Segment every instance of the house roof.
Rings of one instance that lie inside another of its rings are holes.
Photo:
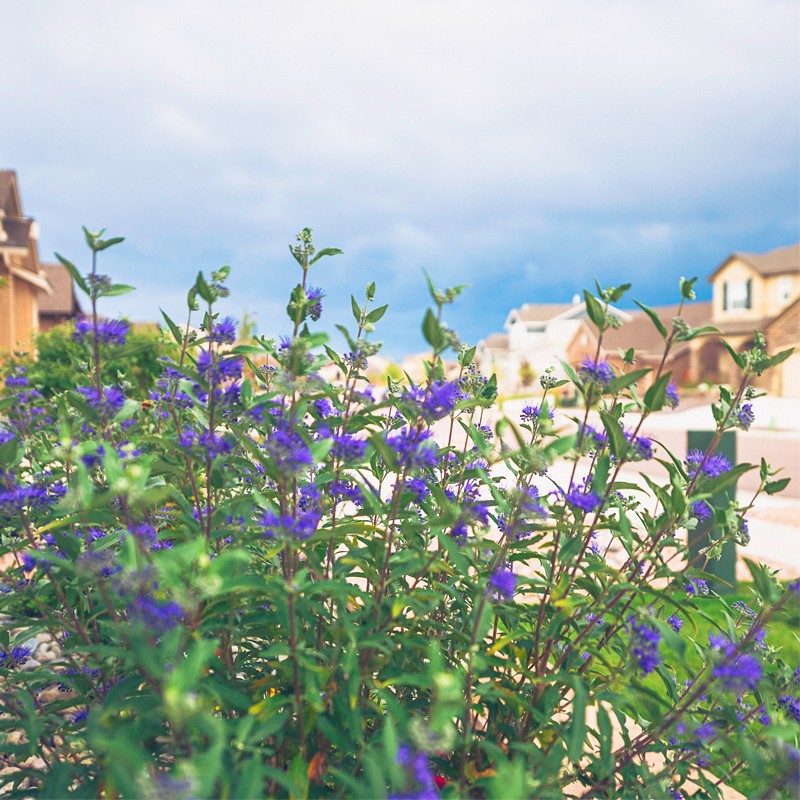
[[[615,351],[620,348],[626,349],[632,345],[642,354],[660,352],[664,344],[664,340],[649,317],[642,311],[631,312],[631,320],[619,328],[606,331],[603,337],[603,346],[606,351]],[[711,301],[685,304],[680,315],[684,322],[695,328],[711,323],[712,306]],[[672,320],[678,315],[679,305],[660,306],[654,309],[667,329],[671,330]]]
[[[800,243],[774,249],[766,253],[756,253],[734,252],[708,277],[711,282],[719,272],[733,260],[737,259],[745,262],[763,276],[800,272]]]
[[[507,349],[508,347],[509,338],[508,334],[500,333],[492,333],[485,339],[481,341],[482,348],[497,349]]]
[[[575,306],[576,304],[569,303],[561,304],[552,303],[544,304],[529,304],[525,303],[520,308],[514,309],[509,313],[516,313],[519,319],[524,322],[544,322],[559,316]]]
[[[75,295],[72,277],[63,265],[56,263],[46,263],[42,265],[45,274],[53,290],[51,296],[43,292],[39,295],[39,308],[40,314],[69,315],[80,313],[81,309]]]
[[[13,170],[0,170],[0,208],[8,212],[11,210],[12,188],[15,182],[16,174]],[[18,209],[14,208],[15,216]]]

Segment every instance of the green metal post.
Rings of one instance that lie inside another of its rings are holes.
[[[710,584],[710,588],[720,594],[731,594],[737,591],[736,572],[736,543],[731,541],[724,544],[721,557],[718,561],[710,560],[703,570],[719,578]],[[719,536],[713,517],[699,522],[696,528],[688,534],[689,559],[698,567],[703,568],[704,556],[697,558],[699,552]],[[715,452],[726,457],[732,465],[736,465],[736,435],[734,431],[724,431]],[[687,451],[696,449],[703,452],[710,446],[715,434],[711,431],[689,431],[687,437]],[[736,489],[734,485],[710,500],[710,504],[716,508],[725,508],[735,496]]]

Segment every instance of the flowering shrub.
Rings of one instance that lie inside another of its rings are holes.
[[[752,562],[753,599],[731,605],[708,589],[707,562],[728,539],[746,544],[745,507],[714,508],[709,502],[749,469],[760,469],[760,495],[784,488],[769,466],[732,465],[713,451],[723,430],[752,424],[750,378],[788,355],[767,356],[760,338],[748,353],[731,353],[743,371],[739,387],[720,388],[714,445],[681,461],[641,433],[648,417],[680,402],[669,372],[633,368],[635,351],[627,351],[622,371],[596,358],[566,372],[584,401],[584,411],[567,425],[553,415],[551,392],[563,382],[542,371],[542,397],[515,421],[492,413],[496,387],[441,318],[461,289],[435,290],[421,327],[432,350],[425,381],[368,386],[363,372],[378,347],[368,338],[388,307],[375,305],[375,283],[353,305],[354,327],[337,326],[349,350],[339,355],[311,325],[323,316],[324,292],[307,281],[337,249],[315,250],[308,228],[290,249],[302,275],[288,302],[288,336],[236,345],[235,323],[215,313],[228,269],[198,277],[188,296],[189,320],[184,330],[164,315],[174,343],[164,348],[161,374],[151,387],[107,381],[103,367],[126,342],[128,328],[97,313],[101,298],[129,290],[97,272],[97,255],[120,240],[86,232],[93,263],[88,276],[62,258],[93,309],[73,334],[87,361],[82,384],[45,400],[23,365],[7,369],[0,411],[0,698],[0,791],[10,797],[645,797],[720,796],[720,786],[745,772],[765,796],[795,792],[800,681],[796,658],[769,643],[772,623],[798,620],[798,582],[783,587],[767,569]],[[702,514],[714,515],[720,538],[688,566],[685,536]],[[587,311],[602,338],[625,286],[586,294]],[[630,483],[622,470],[657,457],[665,480]],[[684,325],[679,315],[669,331],[652,315],[668,349],[701,333]],[[318,372],[331,361],[344,377],[333,385]],[[446,373],[443,355],[457,352],[457,375]],[[682,304],[693,299],[691,280],[681,284]],[[711,608],[723,611],[724,625],[714,623]],[[553,477],[566,463],[568,479]]]

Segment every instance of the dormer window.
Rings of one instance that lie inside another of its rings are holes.
[[[723,310],[726,311],[740,309],[750,309],[752,305],[751,295],[752,279],[746,280],[730,281],[723,283]]]

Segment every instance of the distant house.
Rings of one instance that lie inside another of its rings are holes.
[[[714,324],[722,333],[702,335],[690,341],[676,343],[670,351],[666,365],[679,385],[738,382],[737,367],[721,343],[723,337],[737,352],[749,348],[756,329],[764,335],[771,354],[794,346],[800,350],[800,243],[761,254],[733,253],[709,277],[712,287],[712,301],[687,303],[681,311],[682,320],[693,328]],[[502,392],[519,390],[519,369],[526,360],[537,373],[560,357],[577,368],[585,357],[594,357],[598,346],[596,328],[589,322],[582,304],[564,305],[548,304],[533,306],[527,305],[510,312],[505,325],[507,334],[493,334],[478,345],[482,367],[487,373],[496,371]],[[643,311],[620,312],[614,311],[622,323],[621,328],[605,331],[600,347],[600,357],[622,367],[620,350],[635,347],[637,366],[658,367],[663,354],[663,338]],[[755,382],[776,396],[800,397],[800,352]],[[678,305],[654,308],[668,331],[678,312]]]
[[[532,370],[536,376],[552,364],[561,375],[559,359],[568,360],[568,346],[580,332],[588,328],[588,317],[585,304],[577,295],[570,304],[525,304],[510,311],[504,323],[505,333],[494,333],[478,343],[476,358],[483,371],[497,374],[499,392],[507,394],[525,389],[525,374]],[[611,307],[611,312],[622,322],[631,320],[630,314]]]
[[[38,227],[33,219],[23,214],[19,191],[15,172],[11,170],[0,170],[0,351],[9,352],[17,348],[32,350],[34,334],[39,330],[39,300],[42,294],[49,296],[53,293],[53,289],[39,260],[37,247]]]

